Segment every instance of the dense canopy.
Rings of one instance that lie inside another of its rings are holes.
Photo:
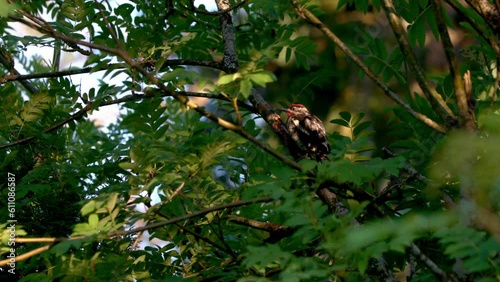
[[[0,243],[0,281],[490,281],[498,281],[500,274],[500,120],[499,115],[500,1],[474,0],[361,0],[271,1],[223,0],[207,1],[177,0],[72,0],[32,1],[0,0],[0,225],[3,231]],[[326,157],[308,159],[307,148],[293,140],[284,123],[287,115],[280,110],[296,102],[304,105],[324,122],[331,150]]]

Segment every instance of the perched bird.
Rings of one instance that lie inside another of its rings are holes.
[[[328,160],[327,154],[332,150],[326,136],[326,132],[322,121],[316,116],[311,114],[305,106],[301,104],[291,104],[286,111],[288,116],[286,124],[287,124],[287,128],[293,140],[305,149],[309,157],[318,160]]]

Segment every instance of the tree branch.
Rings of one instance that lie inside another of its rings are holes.
[[[228,0],[216,0],[216,4],[219,12],[222,12],[220,16],[220,23],[224,46],[224,50],[223,65],[225,72],[230,73],[234,73],[238,71],[239,65],[238,60],[236,56],[235,45],[235,38],[233,28],[232,18],[230,13],[222,11],[228,11],[231,7]]]
[[[10,73],[11,74],[5,77],[1,78],[0,79],[0,84],[2,84],[10,77],[15,76],[20,74],[14,67],[14,62],[11,56],[7,52],[7,51],[0,47],[0,62]],[[25,81],[20,81],[21,85],[31,94],[39,93],[39,89],[30,83]]]
[[[67,76],[95,72],[104,71],[113,68],[119,69],[120,68],[124,68],[128,67],[124,64],[116,63],[108,64],[97,69],[94,67],[88,67],[77,69],[70,69],[62,71],[49,72],[45,73],[31,74],[22,75],[18,73],[19,74],[13,75],[9,75],[1,79],[0,80],[0,85],[10,81],[18,81],[41,78],[50,78]],[[161,67],[160,70],[163,70],[171,66],[177,66],[186,65],[193,66],[210,67],[216,69],[223,70],[221,62],[212,61],[208,60],[184,59],[173,59],[169,60],[166,60]],[[138,62],[144,65],[154,65],[158,60],[145,60]]]
[[[157,97],[171,97],[173,96],[172,92],[159,91],[158,89],[147,88],[145,91],[145,95],[138,95],[132,94],[118,99],[102,102],[97,108],[117,104],[133,101],[147,99]],[[93,109],[92,107],[95,102],[89,102],[81,109],[67,118],[43,130],[44,133],[49,133],[59,128],[72,121],[82,118],[85,113]],[[181,91],[176,91],[177,95],[182,95],[192,97],[199,97],[215,99],[219,99],[227,101],[227,97],[221,94],[216,94]],[[4,149],[10,147],[26,143],[39,138],[35,136],[31,136],[6,144],[0,145],[0,149]],[[238,100],[239,106],[255,113],[255,108]]]
[[[429,127],[443,134],[447,132],[447,128],[440,124],[439,124],[427,116],[415,110],[395,93],[362,62],[360,58],[349,49],[342,40],[341,40],[323,23],[313,14],[307,9],[301,6],[297,0],[291,0],[292,5],[295,7],[297,14],[309,23],[318,28],[344,52],[360,69],[384,91],[384,93],[402,107],[415,118]]]
[[[462,121],[467,130],[476,130],[476,123],[469,111],[466,94],[462,77],[459,67],[457,58],[443,17],[442,4],[442,0],[430,0],[436,20],[441,39],[450,70],[457,100],[457,104]]]
[[[272,197],[262,197],[254,199],[242,201],[238,201],[208,208],[178,217],[167,220],[154,223],[148,225],[125,231],[115,231],[107,233],[107,237],[124,236],[143,231],[157,228],[172,224],[189,219],[205,215],[212,212],[221,210],[231,208],[257,203],[270,202],[274,200]]]
[[[155,76],[145,70],[139,62],[135,61],[124,51],[84,41],[67,36],[64,35],[51,28],[43,28],[45,26],[49,26],[43,20],[35,17],[34,20],[36,24],[43,26],[39,28],[39,31],[59,39],[89,47],[110,53],[121,58],[129,65],[147,78],[151,83],[155,85],[164,92],[169,94],[181,103],[197,112],[201,115],[216,123],[223,128],[233,131],[256,145],[292,168],[298,170],[302,170],[301,166],[287,157],[273,149],[269,145],[262,143],[257,139],[244,130],[241,126],[236,125],[224,119],[223,119],[199,106],[195,103],[191,101],[186,97],[176,92],[169,89]],[[228,52],[234,51],[234,46],[232,47],[227,47]],[[232,41],[225,41],[225,44],[229,45]],[[6,147],[0,145],[0,149]],[[27,141],[35,139],[33,137]],[[18,141],[13,146],[19,144]],[[234,40],[232,42],[234,45]]]
[[[238,216],[228,215],[229,221],[234,223],[256,229],[268,232],[270,236],[264,242],[270,243],[274,243],[279,241],[284,238],[291,236],[296,232],[298,228],[286,226],[274,223],[268,222],[264,222],[250,219]]]
[[[178,217],[140,227],[125,231],[116,231],[108,232],[105,236],[107,237],[124,236],[172,224],[189,219],[201,216],[215,211],[258,203],[269,202],[275,200],[271,197],[263,197],[244,201],[238,201],[230,203],[212,207]],[[96,235],[89,236],[81,236],[70,238],[16,238],[16,242],[53,242],[51,243],[73,240],[88,238]],[[18,256],[16,256],[16,262],[24,260],[48,250],[53,246],[53,244],[49,244]],[[9,264],[11,259],[6,259],[1,261],[0,262],[0,267]]]
[[[47,245],[43,246],[28,252],[21,255],[16,256],[15,259],[16,262],[25,260],[36,255],[46,251],[50,249],[52,245]],[[10,263],[10,259],[0,260],[0,267],[4,266]]]
[[[450,281],[457,282],[459,281],[456,276],[452,274],[450,275],[445,272],[436,264],[428,257],[413,243],[412,243],[409,248],[410,252],[418,258],[439,280],[440,281]]]
[[[482,16],[493,31],[497,37],[500,37],[500,10],[498,10],[497,6],[500,1],[495,0],[495,4],[491,4],[488,0],[465,0],[476,12]]]
[[[458,125],[458,119],[443,99],[441,95],[437,92],[435,88],[431,87],[430,83],[421,66],[417,61],[417,60],[409,42],[407,34],[402,25],[400,16],[397,15],[392,0],[383,0],[382,3],[387,17],[391,25],[401,50],[408,64],[425,96],[426,96],[429,101],[436,105],[439,113],[448,125],[454,126]]]
[[[287,129],[280,116],[269,103],[265,100],[257,89],[253,88],[249,97],[249,101],[253,104],[257,111],[261,116],[269,125],[272,129],[278,136],[282,142],[288,149],[294,160],[298,160],[307,154],[291,137]]]

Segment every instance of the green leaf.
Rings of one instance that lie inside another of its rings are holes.
[[[370,121],[366,121],[359,124],[354,128],[353,133],[354,137],[356,137],[362,133],[363,133],[363,131],[372,125],[372,122]]]
[[[0,17],[7,17],[9,13],[14,13],[16,9],[20,9],[21,7],[20,5],[14,2],[10,2],[6,0],[0,0],[0,3],[2,3],[0,6]]]
[[[227,74],[229,75],[224,75],[219,78],[218,83],[220,85],[225,85],[230,83],[236,80],[236,79],[241,76],[238,73],[238,77],[236,74]]]
[[[97,214],[91,214],[89,217],[88,221],[89,223],[90,228],[95,228],[97,227],[99,222],[99,218]]]
[[[344,111],[343,111],[339,113],[340,117],[346,121],[349,122],[351,121],[351,116],[350,112]]]
[[[84,216],[93,212],[96,210],[96,202],[93,200],[91,200],[85,204],[82,208],[81,210],[81,214]]]
[[[247,77],[254,83],[260,86],[265,87],[266,83],[270,83],[276,80],[276,76],[273,73],[265,71],[262,71],[260,72],[249,74],[245,77]]]
[[[329,122],[331,123],[336,124],[346,127],[350,128],[350,124],[346,121],[343,119],[334,119]]]
[[[107,208],[107,209],[110,214],[112,210],[115,208],[118,197],[118,193],[113,193],[108,197]]]
[[[253,87],[251,82],[250,79],[246,78],[240,81],[240,92],[244,99],[248,98],[250,96],[252,87]]]
[[[54,245],[50,250],[51,253],[55,254],[56,257],[59,257],[66,253],[71,249],[79,249],[82,244],[84,240],[85,239],[71,239],[69,240],[65,240],[61,242]]]

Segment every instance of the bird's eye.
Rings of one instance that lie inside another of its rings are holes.
[[[292,107],[292,111],[295,111],[296,109],[296,107]]]

